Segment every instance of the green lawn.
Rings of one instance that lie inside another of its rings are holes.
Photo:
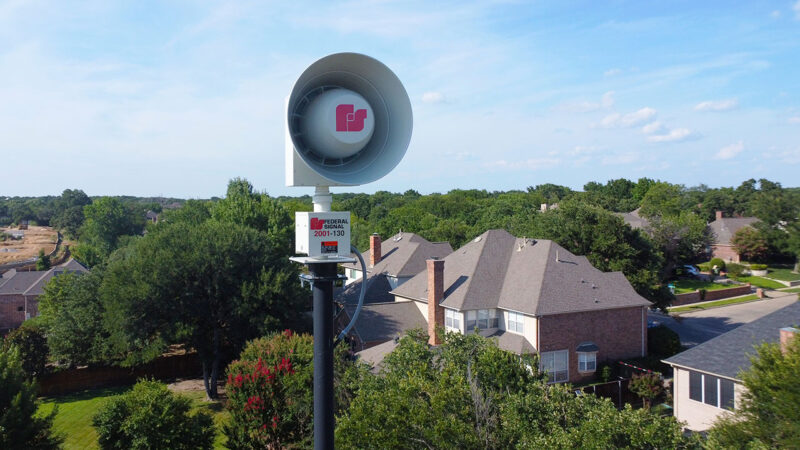
[[[746,302],[758,299],[757,294],[747,295],[747,296],[728,299],[704,303],[700,305],[691,305],[669,308],[669,313],[678,313],[683,312],[698,311],[710,308],[745,302]]]
[[[769,267],[768,277],[771,278],[784,281],[793,281],[800,280],[800,274],[796,273],[792,273],[792,268],[787,268]]]
[[[782,288],[786,286],[776,281],[761,277],[753,276],[745,276],[747,277],[742,277],[734,278],[738,281],[746,283],[749,283],[753,286],[762,288],[767,289],[777,289]]]
[[[64,449],[98,449],[97,435],[91,423],[92,418],[107,399],[127,391],[128,387],[113,388],[83,391],[79,393],[56,397],[43,398],[42,405],[38,411],[42,414],[46,414],[53,410],[54,405],[58,405],[58,411],[54,423],[55,431],[65,436]],[[228,414],[219,402],[205,402],[205,391],[191,391],[181,393],[192,400],[194,409],[203,409],[212,414],[217,430],[215,441],[215,448],[224,448],[225,439],[221,432],[221,425],[228,419]]]
[[[792,293],[800,293],[800,288],[791,288],[789,289],[784,289],[779,292]]]
[[[699,289],[712,290],[716,290],[728,288],[735,286],[707,281],[685,279],[681,279],[672,282],[675,286],[675,294],[680,294],[689,292],[693,292]]]

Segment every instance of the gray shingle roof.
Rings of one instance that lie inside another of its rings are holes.
[[[381,273],[396,277],[410,277],[426,269],[426,260],[432,257],[437,257],[441,258],[453,252],[451,245],[446,242],[433,243],[413,233],[399,233],[381,243],[382,260],[372,268],[368,267],[367,272],[376,274]],[[344,267],[361,270],[360,264],[344,264]],[[369,248],[363,254],[368,265]]]
[[[634,229],[643,229],[649,225],[649,220],[639,215],[639,207],[637,209],[627,213],[614,213],[622,218],[625,223],[626,223]]]
[[[421,311],[413,302],[393,302],[387,303],[370,304],[363,306],[357,321],[354,326],[354,330],[363,342],[387,341],[395,337],[404,335],[406,331],[416,328],[427,328],[427,323]],[[352,317],[356,307],[349,304],[346,308],[347,316]]]
[[[772,343],[779,342],[779,330],[784,327],[800,325],[800,302],[796,302],[781,309],[696,346],[665,360],[666,363],[735,379],[739,379],[739,372],[748,370],[751,366],[749,356],[757,353],[753,347],[765,342]]]
[[[49,280],[55,276],[67,272],[74,272],[83,273],[89,270],[75,260],[71,259],[63,264],[52,268],[47,271],[16,272],[0,284],[0,295],[5,294],[13,294],[40,295],[44,293],[44,287]]]
[[[520,355],[537,353],[535,349],[523,335],[508,332],[501,330],[497,330],[484,337],[495,339],[499,348]]]
[[[752,217],[743,217],[741,218],[727,218],[717,219],[709,224],[716,237],[714,243],[722,245],[730,245],[732,237],[737,231],[746,226],[749,226],[759,221],[759,219]]]
[[[458,310],[469,310],[491,308],[500,308],[538,316],[574,312],[650,305],[651,303],[636,293],[621,272],[604,273],[593,267],[585,256],[575,256],[551,240],[536,240],[516,238],[503,230],[490,230],[444,258],[444,282],[445,294],[441,305]],[[398,296],[427,302],[427,272],[422,272],[391,292]]]
[[[394,296],[389,293],[392,288],[386,276],[381,274],[367,276],[367,285],[364,302],[365,304],[372,303],[382,303],[394,301]],[[335,299],[338,303],[357,305],[360,294],[362,284],[365,280],[362,278],[348,285],[336,295]]]

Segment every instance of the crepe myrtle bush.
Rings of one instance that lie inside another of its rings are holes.
[[[228,366],[226,388],[228,399],[227,407],[232,417],[223,429],[228,439],[227,447],[236,449],[279,448],[308,444],[312,422],[312,402],[309,386],[313,378],[313,338],[308,335],[299,335],[287,330],[280,334],[251,341],[243,351],[239,359]]]

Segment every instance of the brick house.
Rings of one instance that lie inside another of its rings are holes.
[[[709,225],[715,237],[713,244],[711,246],[711,258],[715,257],[720,258],[727,262],[740,263],[740,256],[733,246],[731,240],[737,231],[745,227],[751,226],[760,220],[754,217],[746,217],[724,218],[722,211],[716,211],[716,219],[712,222]]]
[[[349,336],[355,350],[361,350],[382,343],[404,333],[405,330],[424,326],[424,321],[413,304],[395,305],[394,297],[390,292],[424,270],[426,266],[426,260],[434,257],[441,258],[453,252],[449,243],[443,242],[432,243],[413,233],[401,232],[384,242],[378,234],[370,235],[370,249],[365,261],[367,265],[367,289],[363,307],[356,325]],[[343,264],[348,277],[345,288],[336,294],[335,301],[343,309],[336,322],[337,332],[345,327],[355,311],[364,278],[360,264]]]
[[[578,382],[593,379],[598,363],[646,355],[647,308],[652,304],[636,293],[621,272],[604,273],[594,268],[584,256],[575,256],[552,241],[517,238],[502,230],[490,230],[444,258],[427,260],[427,269],[392,291],[397,308],[417,308],[419,320],[428,329],[432,346],[439,343],[434,331],[437,325],[454,332],[466,333],[478,331],[482,335],[496,339],[500,348],[520,354],[539,353],[541,369],[547,371],[554,382]]]
[[[800,322],[800,302],[796,302],[662,361],[672,366],[674,371],[673,386],[673,413],[678,420],[686,423],[687,428],[694,431],[704,431],[710,428],[718,418],[730,414],[739,407],[742,395],[745,390],[740,374],[751,367],[750,356],[755,354],[755,346],[765,342],[770,343],[779,343],[784,346],[800,332],[796,327]]]
[[[52,278],[66,272],[85,273],[89,270],[75,260],[71,259],[65,263],[45,271],[39,271],[19,272],[14,269],[5,272],[0,279],[0,333],[5,333],[20,326],[25,319],[38,316],[38,297],[44,293],[44,286]]]

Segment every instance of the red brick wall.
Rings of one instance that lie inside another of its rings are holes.
[[[672,306],[677,306],[695,303],[705,301],[716,300],[750,294],[752,290],[750,283],[732,288],[708,291],[706,293],[704,299],[701,300],[699,292],[696,291],[683,294],[679,294],[675,295],[676,299],[672,304]]]
[[[25,319],[25,313],[24,309],[25,305],[25,297],[21,294],[5,294],[0,296],[0,330],[9,330],[19,327]],[[17,311],[21,307],[23,311]]]
[[[739,263],[740,259],[739,254],[734,250],[732,246],[728,245],[712,245],[712,258],[717,257],[722,259],[727,262],[732,262]]]
[[[590,341],[595,343],[599,349],[597,353],[597,364],[642,356],[642,350],[646,351],[646,312],[643,306],[619,309],[544,316],[539,319],[540,352],[563,350],[569,350],[569,381],[574,383],[594,379],[594,374],[581,375],[578,371],[578,356],[575,350],[580,343]]]

